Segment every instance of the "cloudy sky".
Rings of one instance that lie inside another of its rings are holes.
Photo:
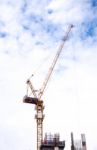
[[[40,0],[0,0],[0,150],[32,150],[36,148],[36,122],[34,118],[35,113],[36,113],[33,105],[24,104],[22,101],[23,97],[26,93],[26,81],[33,72],[34,75],[32,81],[36,89],[40,88],[43,81],[54,56],[61,42],[62,38],[68,29],[68,25],[73,24],[75,26],[70,35],[64,47],[45,92],[42,98],[43,98],[45,107],[44,132],[49,132],[53,133],[57,132],[60,133],[61,140],[66,140],[66,150],[70,148],[70,132],[73,131],[75,138],[80,139],[80,134],[85,132],[88,150],[97,150],[97,75],[97,0]]]

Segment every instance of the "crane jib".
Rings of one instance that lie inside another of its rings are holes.
[[[47,84],[49,80],[55,66],[57,61],[64,46],[65,42],[67,39],[71,30],[72,27],[73,29],[73,25],[70,25],[68,30],[66,34],[63,38],[62,42],[57,52],[51,65],[48,72],[46,77],[44,81],[40,90],[40,94],[39,92],[38,97],[40,100],[43,94]]]

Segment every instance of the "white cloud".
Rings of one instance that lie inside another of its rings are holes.
[[[64,22],[65,24],[68,23],[77,24],[81,23],[86,16],[88,12],[87,13],[87,9],[90,9],[85,7],[87,7],[87,5],[84,6],[83,4],[82,6],[83,2],[76,2],[76,5],[73,0],[68,1],[62,0],[64,1],[55,1],[55,0],[51,2],[47,9],[51,9],[50,8],[54,11],[49,17],[49,19],[53,21],[54,22],[58,22],[56,23],[60,22],[63,26]],[[87,4],[86,1],[85,3]]]
[[[91,22],[96,16],[93,12],[88,1],[80,1],[74,2],[73,0],[69,1],[64,0],[62,1],[54,0],[50,2],[47,1],[37,6],[37,2],[35,1],[27,3],[26,10],[25,12],[22,12],[21,8],[24,7],[23,1],[10,1],[9,4],[7,0],[5,1],[1,1],[0,10],[1,10],[0,17],[0,21],[3,21],[4,25],[0,31],[5,31],[8,35],[4,38],[0,38],[0,71],[1,69],[0,78],[0,103],[1,101],[0,110],[0,117],[2,121],[0,123],[0,132],[2,133],[0,137],[1,142],[0,149],[7,150],[16,149],[33,149],[36,145],[35,146],[36,134],[36,121],[34,120],[34,116],[35,112],[33,106],[24,104],[22,103],[22,99],[26,92],[26,87],[25,83],[28,77],[36,70],[35,78],[32,79],[36,88],[41,86],[52,59],[56,52],[59,44],[58,39],[64,29],[66,29],[68,23],[73,23],[76,25],[71,34],[69,40],[65,44],[63,51],[59,59],[45,92],[43,97],[45,108],[44,131],[53,132],[60,132],[62,139],[66,138],[66,149],[70,148],[70,132],[73,131],[75,135],[79,135],[82,132],[86,132],[87,146],[89,150],[95,149],[97,146],[96,141],[97,135],[96,102],[97,97],[96,94],[97,85],[96,81],[97,73],[97,51],[96,53],[97,45],[95,39],[97,38],[96,34],[93,36],[87,35],[84,40],[81,37],[86,31],[87,26],[83,27],[82,23],[86,23],[89,21]],[[34,13],[36,17],[38,15],[43,18],[44,22],[43,21],[44,27],[39,20],[35,25],[35,21],[28,16]],[[49,34],[46,29],[49,22],[57,28],[59,27],[59,29]],[[28,21],[27,29],[23,28],[23,23]],[[50,14],[47,13],[48,9],[52,9],[52,13]],[[54,36],[54,32],[56,32],[56,36]],[[95,27],[95,32],[97,30]]]

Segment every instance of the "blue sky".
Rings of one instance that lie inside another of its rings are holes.
[[[97,111],[96,107],[97,101],[97,34],[97,0],[76,0],[78,1],[71,0],[65,1],[67,0],[32,0],[0,0],[0,71],[1,69],[0,78],[0,116],[1,120],[0,125],[0,149],[5,150],[33,150],[36,146],[36,122],[34,118],[35,112],[33,106],[23,104],[22,101],[23,97],[26,93],[26,85],[25,83],[28,77],[33,73],[35,73],[33,80],[36,89],[41,87],[42,82],[54,56],[68,27],[71,23],[75,26],[66,43],[54,71],[43,97],[45,105],[45,109],[44,132],[53,132],[51,133],[59,132],[61,136],[62,140],[66,139],[66,150],[70,148],[70,132],[73,131],[76,138],[80,138],[80,133],[85,133],[86,135],[88,150],[97,150],[97,116],[96,118]]]

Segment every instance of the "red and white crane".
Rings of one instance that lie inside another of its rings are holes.
[[[60,55],[64,46],[65,42],[68,38],[70,32],[73,27],[73,25],[70,25],[68,29],[66,34],[65,35],[62,40],[62,42],[59,47],[57,52],[53,60],[46,76],[42,85],[41,89],[37,92],[34,87],[31,81],[29,80],[31,79],[26,80],[28,81],[26,82],[30,89],[33,95],[33,97],[32,97],[28,95],[25,96],[23,100],[24,103],[30,103],[35,105],[36,110],[36,114],[35,116],[37,124],[37,150],[40,150],[40,148],[43,138],[43,122],[44,116],[43,112],[44,108],[43,101],[41,99],[42,96],[49,80],[53,71],[53,70]]]

